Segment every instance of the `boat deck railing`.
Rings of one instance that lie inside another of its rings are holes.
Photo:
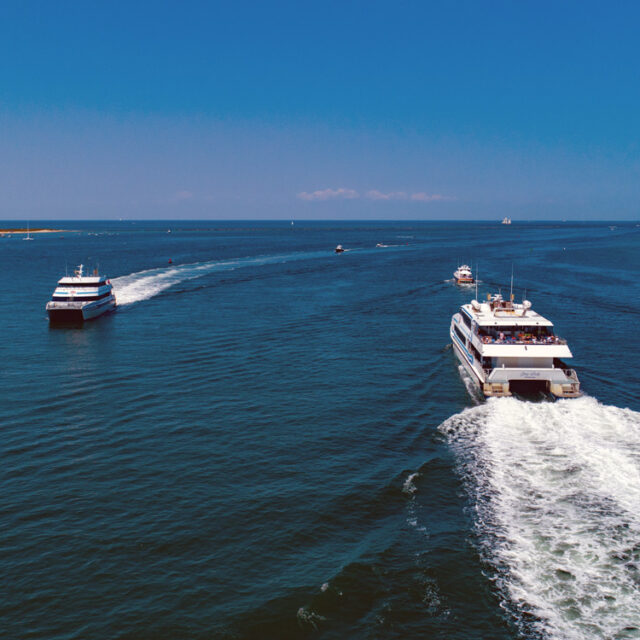
[[[483,344],[518,345],[567,345],[567,340],[556,336],[534,336],[531,334],[521,334],[517,336],[506,336],[502,337],[479,333],[478,336]]]
[[[49,301],[46,306],[47,309],[82,309],[83,305],[86,304],[86,301],[62,301],[64,302]]]

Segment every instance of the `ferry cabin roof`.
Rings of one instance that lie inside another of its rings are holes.
[[[95,277],[88,277],[84,276],[81,278],[69,277],[65,277],[61,278],[58,282],[58,286],[64,286],[62,285],[77,287],[81,287],[85,286],[90,287],[102,286],[106,284],[106,280],[102,277],[99,276]]]
[[[496,315],[487,303],[482,303],[479,311],[474,310],[471,304],[466,304],[461,307],[461,312],[474,321],[481,327],[516,327],[520,329],[524,327],[535,327],[540,326],[553,327],[553,323],[531,309],[527,310],[523,317],[522,310],[519,306],[513,312],[499,311],[500,315]]]

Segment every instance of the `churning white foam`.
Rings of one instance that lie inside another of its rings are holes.
[[[412,495],[418,490],[414,482],[420,475],[419,472],[415,472],[408,475],[403,485],[403,493],[408,495]]]
[[[471,399],[474,404],[479,404],[482,400],[482,395],[479,388],[475,383],[471,376],[462,365],[458,365],[459,374],[464,384]]]
[[[550,403],[527,403],[512,398],[494,399],[449,418],[441,427],[459,456],[460,466],[473,500],[475,521],[485,557],[491,564],[505,604],[523,625],[534,615],[533,628],[547,637],[568,639],[640,637],[640,413],[601,404],[591,397]]]
[[[137,272],[112,279],[115,295],[119,305],[125,305],[148,299],[175,285],[185,281],[204,276],[217,271],[233,270],[237,268],[279,263],[308,259],[327,255],[327,252],[302,252],[282,255],[264,256],[231,260],[209,261],[197,263],[175,265]]]

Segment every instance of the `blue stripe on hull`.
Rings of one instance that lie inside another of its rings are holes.
[[[454,347],[454,351],[467,372],[471,374],[474,381],[480,388],[482,390],[483,386],[483,382],[480,378],[478,374],[473,367],[471,362],[467,361],[469,357],[468,354],[465,360],[464,354],[460,351],[460,342],[455,335],[450,336],[454,339],[453,345]],[[462,345],[462,349],[466,352],[466,349]]]

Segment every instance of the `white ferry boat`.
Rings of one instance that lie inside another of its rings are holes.
[[[83,275],[83,265],[79,265],[74,272],[74,276],[70,277],[66,276],[60,279],[53,293],[52,300],[46,304],[46,309],[50,322],[80,322],[95,318],[116,308],[116,299],[112,289],[111,282],[103,276],[99,276],[96,269],[91,277]]]
[[[457,269],[453,274],[457,284],[473,284],[474,280],[471,269],[468,265],[460,265]]]
[[[501,295],[495,294],[482,303],[475,300],[462,306],[452,318],[450,333],[456,355],[475,383],[486,396],[510,396],[514,391],[523,393],[540,391],[550,393],[557,397],[576,397],[580,395],[580,383],[576,373],[561,358],[571,358],[572,354],[565,340],[555,335],[552,322],[535,312],[530,302],[526,300],[519,304],[503,300]]]

